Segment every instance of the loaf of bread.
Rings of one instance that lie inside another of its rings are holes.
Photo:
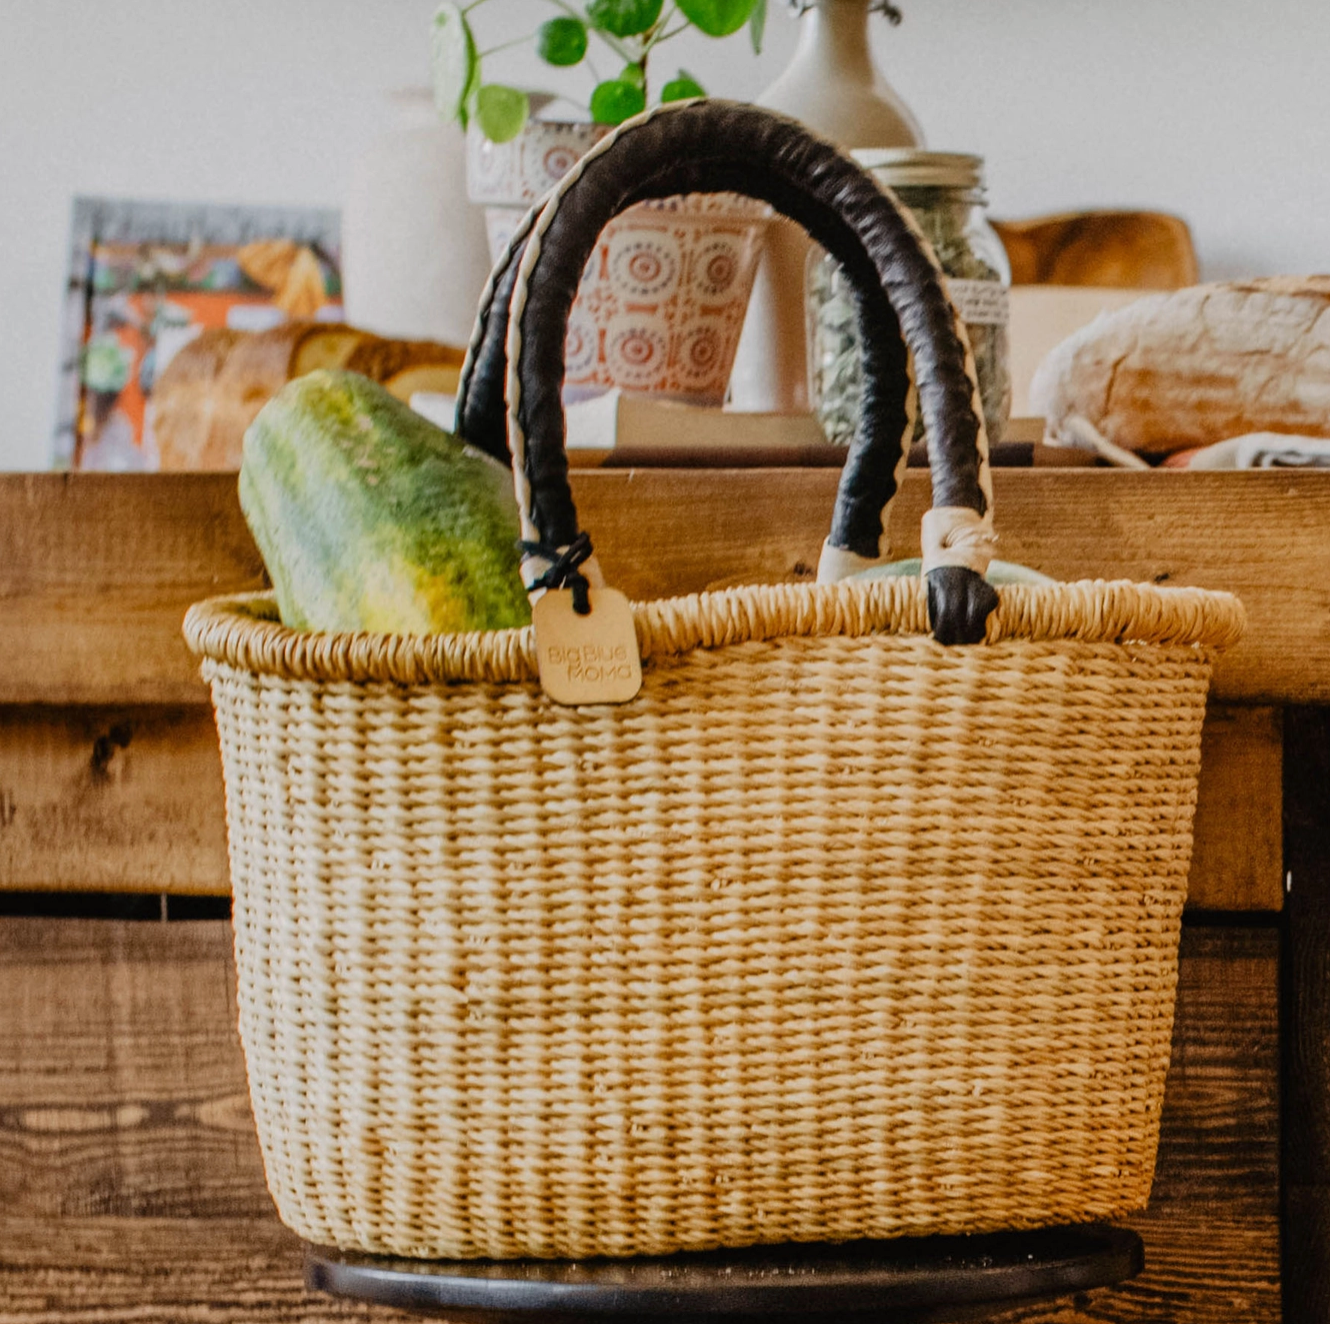
[[[292,321],[256,334],[216,328],[204,331],[175,355],[156,383],[152,398],[152,425],[162,470],[233,470],[240,466],[244,432],[262,408],[288,381],[319,368],[345,368],[375,379],[404,401],[417,391],[455,392],[465,352],[457,347],[430,342],[384,339],[342,324]]]
[[[1043,416],[1051,439],[1070,440],[1069,419],[1084,418],[1114,445],[1143,454],[1167,454],[1254,432],[1276,432],[1330,438],[1330,276],[1268,279],[1195,286],[1169,294],[1144,297],[1089,324],[1054,348],[1037,369],[1030,388],[1030,411]]]

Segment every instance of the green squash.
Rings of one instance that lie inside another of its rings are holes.
[[[429,422],[370,379],[344,371],[317,370],[291,382],[263,408],[245,435],[239,487],[241,505],[272,580],[283,624],[296,629],[421,634],[496,629],[528,624],[531,610],[519,574],[519,521],[510,472],[494,460]]]

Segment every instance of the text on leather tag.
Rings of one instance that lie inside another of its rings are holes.
[[[622,703],[635,697],[642,685],[641,665],[632,611],[626,595],[610,588],[589,589],[590,613],[582,617],[574,611],[572,590],[548,590],[532,607],[541,686],[552,700],[567,705]]]

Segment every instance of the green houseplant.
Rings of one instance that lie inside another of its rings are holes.
[[[760,51],[768,0],[593,0],[580,9],[565,0],[549,0],[554,13],[533,32],[482,50],[471,17],[488,0],[444,0],[434,16],[432,49],[437,104],[441,114],[466,126],[474,122],[489,141],[500,143],[516,138],[532,115],[529,92],[486,78],[485,60],[515,46],[532,43],[540,59],[555,70],[581,69],[591,84],[587,109],[593,123],[615,125],[644,110],[652,98],[651,74],[657,47],[691,28],[713,38],[724,38],[747,26],[755,52]],[[681,68],[659,88],[659,101],[666,102],[706,95],[697,80]],[[592,55],[593,42],[599,55],[621,65],[618,73],[602,78]]]
[[[491,257],[498,261],[523,215],[604,135],[651,104],[706,95],[697,80],[681,69],[659,85],[660,46],[690,28],[720,38],[747,27],[754,50],[760,48],[767,0],[549,0],[552,14],[534,30],[484,49],[472,17],[497,16],[504,6],[494,0],[444,0],[434,17],[433,42],[436,100],[442,115],[467,127],[467,195],[484,210]],[[657,200],[633,207],[605,227],[568,322],[564,398],[571,401],[615,389],[651,393],[706,407],[723,404],[771,211],[750,199],[724,194]],[[551,118],[548,105],[557,98],[490,80],[492,56],[527,43],[569,87],[557,100],[578,105],[577,81],[590,94],[578,119]],[[605,78],[607,51],[619,72]]]

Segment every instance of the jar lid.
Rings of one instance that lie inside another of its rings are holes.
[[[973,154],[931,151],[917,148],[870,148],[853,150],[850,154],[857,163],[871,172],[889,187],[939,187],[969,190],[983,188],[984,157]]]

